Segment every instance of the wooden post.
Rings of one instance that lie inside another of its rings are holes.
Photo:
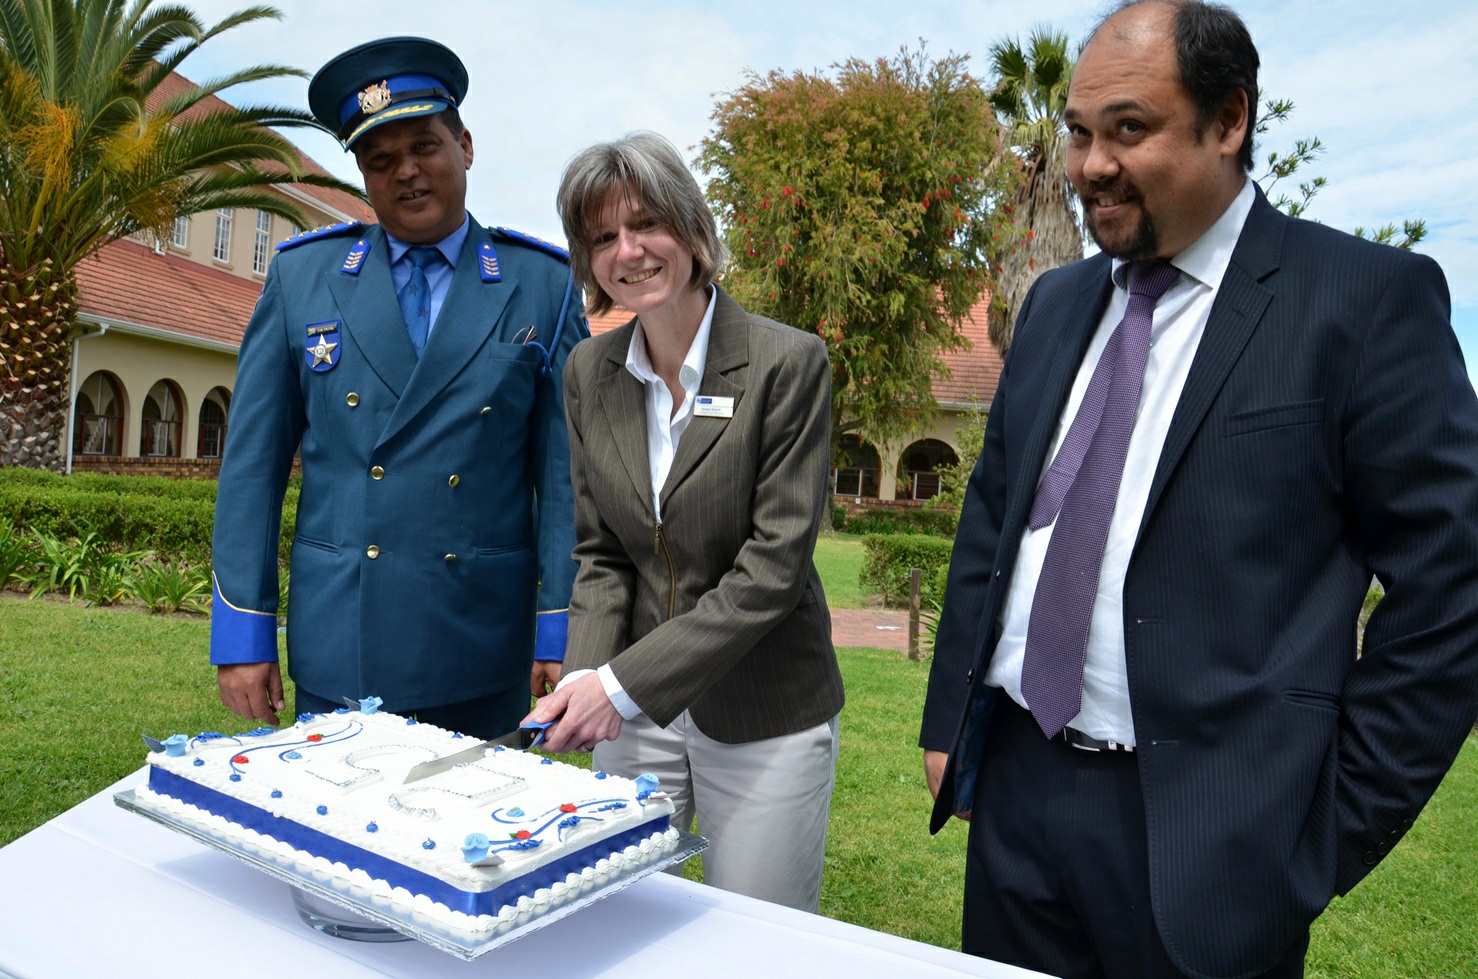
[[[917,568],[911,568],[909,573],[910,587],[908,637],[908,658],[913,661],[918,661],[922,659],[919,642],[920,619],[921,569]]]

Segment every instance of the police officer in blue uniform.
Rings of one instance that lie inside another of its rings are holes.
[[[289,672],[297,685],[296,713],[334,709],[347,697],[380,696],[386,709],[486,738],[506,733],[527,713],[530,692],[542,693],[563,656],[567,604],[574,573],[572,499],[561,381],[568,350],[589,333],[563,250],[515,232],[481,226],[464,209],[474,145],[457,112],[468,87],[466,69],[449,48],[422,38],[393,38],[358,46],[329,62],[309,83],[311,111],[355,154],[378,225],[343,224],[298,235],[280,245],[243,341],[216,511],[211,655],[223,703],[239,715],[274,725],[285,706],[277,661],[278,547],[282,504],[295,453],[301,451],[302,484],[293,543],[287,632]]]

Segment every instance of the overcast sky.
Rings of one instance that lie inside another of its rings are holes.
[[[475,140],[468,207],[479,220],[563,242],[553,202],[561,169],[579,148],[637,129],[655,129],[691,156],[710,128],[716,96],[744,84],[746,71],[818,71],[848,57],[884,58],[923,39],[933,54],[969,53],[973,72],[987,77],[989,45],[1002,37],[1024,37],[1039,23],[1066,31],[1076,43],[1109,5],[1085,0],[912,0],[905,2],[814,0],[601,2],[597,0],[423,0],[419,2],[278,0],[283,19],[244,26],[215,39],[185,63],[181,71],[198,82],[250,63],[274,62],[313,71],[341,50],[376,37],[417,33],[446,43],[467,63],[472,83],[462,111]],[[1419,249],[1437,259],[1449,279],[1457,331],[1472,375],[1478,377],[1478,112],[1478,2],[1450,0],[1401,5],[1371,0],[1233,0],[1261,50],[1263,93],[1295,101],[1295,114],[1258,150],[1290,148],[1295,138],[1318,135],[1328,152],[1309,172],[1329,178],[1309,216],[1342,229],[1424,217],[1430,234]],[[232,88],[225,96],[233,102],[306,104],[306,79]],[[352,159],[321,133],[289,133],[312,158],[347,180],[359,181]],[[183,0],[209,24],[248,5],[237,0]]]

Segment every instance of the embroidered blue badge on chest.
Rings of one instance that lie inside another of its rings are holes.
[[[341,358],[341,321],[332,320],[307,325],[306,347],[305,354],[308,367],[317,372],[325,372],[335,367]]]

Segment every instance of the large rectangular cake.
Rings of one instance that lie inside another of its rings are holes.
[[[473,742],[455,733],[376,710],[368,701],[361,710],[302,716],[290,729],[265,728],[239,735],[174,736],[149,755],[148,783],[135,790],[136,804],[208,830],[212,835],[291,864],[301,874],[331,878],[405,914],[423,915],[439,927],[474,938],[491,932],[533,908],[590,891],[628,865],[649,862],[675,846],[679,835],[668,826],[673,804],[648,775],[634,781],[589,771],[516,749],[488,748],[480,758],[406,785],[403,780],[413,766],[459,752]]]

